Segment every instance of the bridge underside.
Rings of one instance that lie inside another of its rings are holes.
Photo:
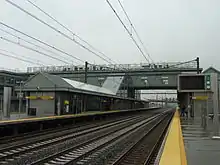
[[[135,87],[134,85],[135,90],[177,90],[177,86],[152,86],[141,88],[143,87]]]

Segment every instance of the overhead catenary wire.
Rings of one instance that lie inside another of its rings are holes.
[[[35,49],[22,44],[11,40],[1,36],[0,39],[1,39],[10,43],[13,43],[14,44],[30,50],[40,54],[48,57],[58,61],[61,62],[65,63],[65,64],[69,65],[70,63],[56,57],[54,57],[50,55]]]
[[[28,2],[36,8],[47,16],[58,24],[73,35],[73,37],[77,37],[80,40],[85,43],[94,50],[96,51],[108,59],[108,60],[114,62],[112,63],[116,63],[115,61],[110,58],[102,52],[96,48],[87,41],[81,37],[77,34],[73,32],[73,31],[63,24],[59,22],[56,18],[52,16],[44,10],[41,8],[35,3],[30,0],[27,0],[27,2]]]
[[[137,42],[134,38],[132,34],[128,29],[127,27],[122,20],[119,15],[116,11],[112,5],[109,1],[110,0],[106,0],[106,1],[116,16],[120,22],[123,26],[126,31],[129,35],[132,40],[140,52],[142,56],[143,56],[148,63],[150,63],[149,59],[148,59],[140,47]]]
[[[41,19],[34,15],[29,12],[15,3],[9,0],[4,0],[9,3],[18,9],[27,14],[36,20],[47,26],[53,30],[60,34],[71,41],[75,43],[84,49],[100,58],[104,61],[108,63],[112,63],[108,60],[107,60],[103,57],[97,53],[93,51],[84,45],[77,41],[73,38],[72,38],[66,34],[62,32],[53,26],[47,23]]]
[[[25,33],[20,31],[20,30],[14,28],[8,25],[3,23],[4,22],[0,22],[0,25],[2,25],[7,28],[19,33],[25,36],[38,42],[44,45],[48,46],[48,47],[53,49],[66,55],[68,54],[62,50],[59,49],[40,40],[29,35]],[[39,45],[37,45],[20,37],[20,36],[15,35],[7,31],[0,28],[0,30],[10,35],[12,35],[12,36],[24,41],[35,46],[39,47]],[[100,66],[98,65],[90,64],[89,62],[90,65],[95,66]],[[40,47],[41,49],[45,49],[46,48]],[[49,51],[50,53],[50,50],[46,50]]]
[[[3,53],[0,52],[0,55],[3,56],[12,58],[25,62],[37,65],[38,65],[42,66],[40,64],[27,59],[25,59],[18,57],[10,55]]]
[[[118,0],[118,2],[123,11],[131,26],[131,27],[134,31],[139,41],[142,45],[142,47],[143,47],[145,52],[149,58],[150,58],[153,63],[154,63],[154,62],[149,53],[148,52],[146,47],[141,39],[141,38],[136,29],[129,16],[128,15],[128,14],[125,9],[123,5],[120,0]]]
[[[50,53],[52,53],[52,54],[57,56],[61,58],[61,59],[65,59],[65,60],[69,61],[71,60],[54,52],[41,46],[34,43],[25,39],[24,39],[21,37],[14,34],[12,34],[12,33],[0,28],[0,32],[1,31],[14,37],[18,39],[19,40],[23,41],[34,46]]]
[[[43,41],[24,32],[22,32],[22,31],[15,28],[11,26],[0,21],[0,25],[1,25],[20,34],[29,38],[42,44],[43,45],[44,45],[61,53],[70,57],[74,56],[70,54],[61,49],[49,44],[49,43]],[[96,65],[89,63],[89,64],[94,66],[98,66],[100,65]],[[109,67],[112,69],[116,69],[117,68],[113,68]],[[128,70],[124,68],[123,68],[121,69]],[[81,62],[84,62],[82,59]]]
[[[60,31],[54,27],[48,24],[44,21],[35,16],[29,12],[22,8],[16,4],[8,0],[5,0],[22,11],[31,16],[40,22],[46,25],[52,29],[53,30],[59,33],[65,37],[76,43],[88,51],[94,54],[102,59],[107,62],[111,64],[113,63],[109,61],[111,60],[107,60],[98,54],[88,48],[77,41],[70,37],[64,33]]]
[[[61,49],[47,43],[37,38],[27,34],[15,28],[4,23],[0,21],[0,25],[2,25],[23,35],[36,41],[53,49],[68,56],[77,60],[81,62],[85,62],[83,60],[79,59],[79,60],[74,57],[74,56],[69,53],[68,53]]]
[[[20,57],[28,59],[32,61],[36,61],[39,65],[44,66],[49,65],[47,64],[46,64],[42,61],[41,60],[30,57],[26,57],[22,55],[18,54],[14,52],[3,49],[0,48],[0,51],[6,52],[11,54],[17,57]]]
[[[43,45],[44,45],[61,53],[70,57],[74,56],[65,51],[52,45],[51,45],[48,43],[41,40],[26,33],[21,31],[22,30],[19,30],[11,26],[0,21],[0,25],[1,25],[20,34],[29,38],[42,44]],[[90,63],[90,65],[97,66],[99,65],[95,65]],[[85,61],[81,60],[79,61],[83,62]]]
[[[22,32],[22,31],[15,28],[11,26],[0,21],[0,25],[1,25],[20,34],[29,38],[42,44],[61,53],[70,57],[72,57],[74,56],[61,49],[49,44],[49,43],[43,41],[24,32]],[[91,64],[90,62],[90,65],[97,66],[99,65]],[[83,62],[85,61],[81,60],[79,61]],[[127,70],[125,68],[121,68],[123,69]]]

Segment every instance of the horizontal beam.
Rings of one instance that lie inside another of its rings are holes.
[[[159,92],[155,93],[151,92],[153,93],[147,92],[141,92],[141,94],[178,94],[174,92],[172,93]]]
[[[173,72],[195,72],[198,70],[195,68],[171,68],[167,69],[144,69],[128,70],[96,70],[98,71],[94,70],[88,70],[88,74],[93,73],[97,73],[95,74],[99,73],[103,74],[108,73],[106,74],[113,73],[135,73],[139,72],[144,73],[151,73],[162,72],[166,73]],[[81,71],[48,71],[48,73],[55,74],[82,74],[86,72],[83,70],[79,70]],[[34,74],[38,72],[36,72],[26,72],[25,74]],[[204,70],[202,69],[204,68],[200,68],[200,71]],[[19,74],[23,74],[25,73],[16,73]],[[45,72],[47,72],[46,70]]]

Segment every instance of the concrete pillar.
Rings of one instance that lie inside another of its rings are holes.
[[[4,91],[3,96],[4,94],[3,99],[3,114],[5,118],[9,118],[10,117],[10,113],[11,99],[11,89],[12,91],[11,87],[4,87]]]
[[[214,117],[213,121],[214,127],[214,135],[219,137],[220,140],[219,133],[219,123],[218,110],[219,112],[218,108],[219,108],[218,102],[219,98],[218,99],[219,94],[217,93],[219,93],[218,84],[218,75],[216,73],[212,73],[211,76],[211,84],[213,95],[213,106],[214,110],[213,108],[214,113],[213,111]]]

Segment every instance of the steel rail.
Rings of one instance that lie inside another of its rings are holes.
[[[129,121],[133,121],[140,120],[140,118],[138,117],[133,117],[135,118],[131,118],[123,120],[121,120],[116,122],[105,124],[107,125],[96,126],[89,129],[78,131],[76,131],[66,135],[57,137],[52,139],[52,137],[49,138],[45,140],[41,140],[37,142],[32,143],[32,142],[24,144],[19,144],[14,146],[10,146],[2,149],[0,151],[0,164],[2,160],[3,162],[8,159],[11,159],[16,156],[20,156],[23,154],[40,149],[49,145],[57,144],[58,143],[78,137],[82,136],[86,136],[87,134],[92,133],[103,130],[109,129],[115,127],[115,125],[119,125],[120,126],[124,124]]]
[[[133,126],[126,127],[117,131],[112,132],[107,135],[101,136],[103,137],[96,139],[98,138],[90,139],[88,142],[77,145],[72,147],[68,149],[55,154],[50,156],[45,159],[39,160],[31,164],[31,165],[47,163],[52,164],[60,164],[62,161],[62,164],[73,164],[80,159],[91,153],[96,151],[106,145],[107,145],[118,138],[119,138],[124,135],[133,130],[136,129],[142,125],[148,123],[153,120],[158,119],[156,118],[162,114],[160,114],[155,116],[154,116],[132,125]]]

